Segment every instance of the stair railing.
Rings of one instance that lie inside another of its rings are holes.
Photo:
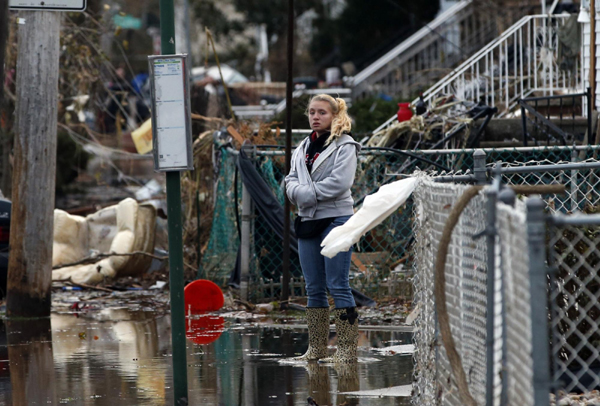
[[[524,17],[501,35],[480,50],[423,94],[424,101],[430,103],[441,97],[452,96],[469,104],[483,103],[489,106],[498,108],[498,117],[507,116],[517,107],[519,100],[533,94],[546,96],[567,93],[583,89],[581,74],[581,60],[577,58],[571,62],[571,68],[565,71],[560,68],[558,58],[558,32],[570,16],[566,15],[532,15]],[[389,126],[396,120],[392,117],[373,132],[375,133]]]
[[[480,15],[474,12],[473,0],[464,0],[451,7],[382,57],[354,76],[345,79],[347,86],[353,89],[353,100],[359,99],[373,93],[401,94],[408,95],[416,81],[426,84],[426,80],[435,80],[434,75],[438,74],[439,69],[450,68],[487,42],[497,33],[489,31],[496,27]]]

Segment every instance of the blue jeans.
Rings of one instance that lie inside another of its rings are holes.
[[[319,254],[322,248],[320,244],[333,228],[343,225],[351,216],[341,216],[334,219],[327,229],[319,236],[312,238],[298,238],[298,249],[300,261],[306,284],[308,299],[307,307],[328,307],[327,290],[332,295],[336,308],[356,307],[349,283],[349,271],[352,252],[352,248],[347,252],[341,252],[331,259]]]

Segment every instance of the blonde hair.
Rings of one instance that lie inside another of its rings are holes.
[[[334,139],[341,137],[342,134],[350,132],[352,123],[350,116],[348,114],[348,108],[346,102],[341,98],[335,98],[327,94],[319,94],[312,97],[307,107],[306,114],[308,115],[311,103],[315,101],[321,101],[329,103],[333,115],[333,119],[330,130],[331,134],[329,138],[326,140],[325,145],[329,145]]]

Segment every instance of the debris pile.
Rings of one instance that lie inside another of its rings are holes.
[[[459,100],[452,96],[444,96],[434,100],[427,111],[420,115],[413,116],[408,120],[396,123],[372,135],[366,143],[367,147],[384,147],[402,150],[431,149],[460,149],[476,147],[482,134],[490,120],[497,110],[484,105],[470,103]],[[476,120],[483,117],[487,118],[483,125],[474,132],[472,131]]]

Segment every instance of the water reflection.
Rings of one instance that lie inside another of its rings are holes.
[[[159,405],[172,404],[172,380],[170,318],[147,311],[132,311],[122,308],[75,314],[53,314],[51,320],[0,324],[0,404],[11,405],[44,404],[103,405]],[[307,396],[312,396],[319,405],[409,405],[409,398],[366,398],[342,393],[410,384],[412,363],[410,356],[382,356],[367,349],[409,343],[411,337],[405,333],[382,331],[361,332],[359,358],[370,361],[351,367],[320,366],[316,364],[282,365],[277,361],[303,352],[307,344],[307,330],[265,325],[213,316],[188,329],[188,382],[190,405],[258,406],[275,405],[307,405]]]
[[[318,405],[331,405],[331,387],[328,370],[327,366],[320,365],[317,363],[309,363],[306,367],[308,379],[308,388],[307,395],[313,398]]]
[[[192,315],[186,318],[186,338],[196,344],[200,344],[202,345],[209,344],[217,340],[225,329],[225,321],[222,317],[208,314],[201,314],[199,315]]]
[[[55,382],[55,376],[53,368],[53,360],[50,319],[39,319],[34,322],[18,321],[6,321],[5,326],[7,341],[11,389],[12,403],[16,405],[56,403]]]
[[[10,379],[10,371],[6,328],[4,323],[0,318],[0,404],[4,405],[8,405],[12,404],[12,393]]]
[[[62,378],[58,382],[58,389],[62,403],[105,405],[124,404],[164,405],[169,401],[170,371],[170,343],[170,321],[168,317],[157,317],[151,312],[131,312],[124,308],[119,309],[106,309],[92,315],[53,314],[52,319],[52,338],[56,349],[54,358],[56,370]]]
[[[409,405],[409,398],[360,398],[339,393],[411,384],[412,361],[409,356],[379,356],[365,349],[359,350],[359,358],[370,362],[362,362],[355,366],[320,366],[316,364],[281,365],[278,361],[284,357],[292,357],[305,349],[307,344],[307,334],[305,330],[295,330],[275,327],[236,325],[232,324],[213,345],[205,346],[193,346],[202,352],[191,353],[194,360],[194,369],[188,372],[190,377],[190,398],[194,404],[227,405],[306,405],[308,396],[313,397],[319,405],[370,405]],[[361,332],[360,345],[366,348],[373,346],[378,347],[410,343],[410,336],[404,332]]]

